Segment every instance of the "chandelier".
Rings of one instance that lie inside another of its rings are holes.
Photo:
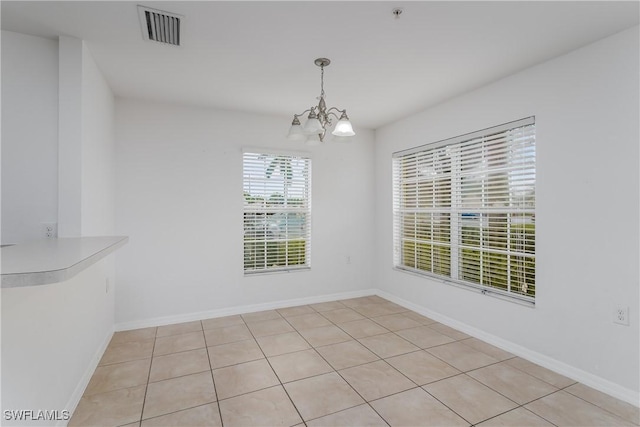
[[[334,107],[327,108],[325,100],[324,83],[324,68],[330,64],[330,60],[326,58],[318,58],[314,62],[321,70],[321,92],[318,98],[319,102],[317,106],[313,106],[299,114],[295,114],[291,127],[287,136],[289,140],[304,141],[310,145],[317,145],[323,142],[327,131],[332,125],[332,117],[338,120],[331,134],[340,139],[350,137],[355,135],[350,121],[345,110]],[[308,113],[304,127],[298,118]]]

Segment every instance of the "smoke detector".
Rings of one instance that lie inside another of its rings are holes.
[[[181,42],[181,33],[183,21],[183,16],[168,12],[149,8],[142,6],[138,6],[138,10],[143,38],[147,40],[175,46],[180,46]]]

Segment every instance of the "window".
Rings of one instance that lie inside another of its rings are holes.
[[[394,263],[396,268],[444,278],[450,281],[533,302],[535,295],[535,122],[533,117],[393,154]]]
[[[244,223],[244,273],[300,269],[310,267],[310,244],[311,200],[310,196],[311,160],[305,157],[261,153],[257,152],[244,152],[243,157]]]

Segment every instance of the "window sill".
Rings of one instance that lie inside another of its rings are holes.
[[[527,297],[518,295],[510,294],[506,292],[478,285],[451,280],[446,279],[441,276],[436,275],[411,269],[394,266],[393,269],[397,271],[409,274],[423,278],[427,278],[448,285],[462,289],[475,292],[509,302],[514,303],[531,308],[535,308],[535,299],[531,297]]]
[[[266,270],[248,271],[244,271],[244,275],[245,277],[265,275],[269,275],[287,273],[303,272],[307,272],[312,269],[309,267],[300,267],[298,268],[293,268],[271,269]]]

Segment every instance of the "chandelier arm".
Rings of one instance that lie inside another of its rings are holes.
[[[295,117],[300,117],[309,112],[311,112],[311,109],[308,109],[304,111],[303,112],[298,114],[294,114]]]
[[[327,111],[327,116],[332,115],[334,117],[339,120],[340,118],[340,116],[334,112],[331,111],[331,109]],[[343,111],[335,109],[339,112],[342,113]]]

